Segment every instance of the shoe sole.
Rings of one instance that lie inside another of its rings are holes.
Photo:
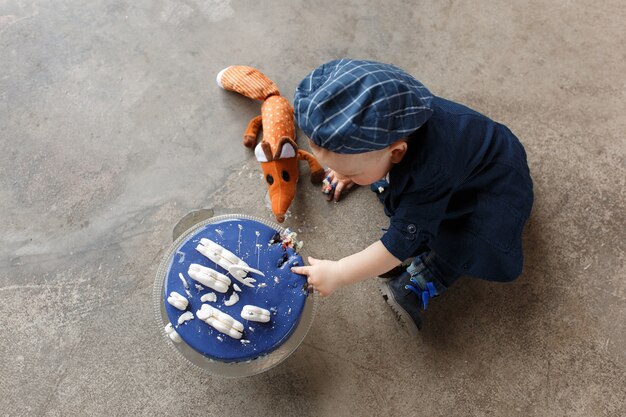
[[[412,319],[398,303],[396,302],[388,285],[388,281],[379,284],[379,290],[385,300],[391,308],[400,318],[403,323],[404,327],[408,332],[410,336],[417,336],[419,333],[419,329]]]

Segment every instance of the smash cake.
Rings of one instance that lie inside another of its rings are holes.
[[[207,224],[188,235],[178,244],[166,270],[163,286],[162,301],[169,322],[165,327],[165,332],[175,344],[185,344],[208,359],[230,363],[246,362],[268,355],[287,341],[298,325],[304,309],[308,293],[306,289],[306,277],[291,272],[291,267],[304,264],[298,251],[302,245],[289,230],[281,232],[258,221],[242,218],[232,218]]]

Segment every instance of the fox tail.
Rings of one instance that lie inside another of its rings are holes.
[[[220,87],[226,90],[237,92],[249,98],[263,101],[270,96],[275,95],[280,95],[278,88],[275,83],[258,70],[254,68],[246,66],[230,66],[220,71],[217,76],[217,82]]]

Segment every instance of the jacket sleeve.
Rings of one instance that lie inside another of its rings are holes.
[[[438,167],[432,167],[426,170],[427,175],[413,176],[410,183],[401,194],[397,207],[391,217],[388,229],[380,240],[386,248],[393,256],[402,261],[414,255],[419,246],[428,243],[432,237],[437,235],[439,226],[445,215],[452,191],[450,177]]]

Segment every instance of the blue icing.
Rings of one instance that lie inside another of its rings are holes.
[[[206,356],[226,362],[245,361],[271,352],[285,341],[298,324],[307,296],[305,289],[306,277],[290,272],[290,267],[296,264],[303,264],[302,258],[291,248],[283,249],[280,243],[269,245],[268,243],[276,233],[274,229],[261,223],[249,220],[228,220],[208,225],[191,236],[182,243],[170,262],[165,284],[165,308],[170,321],[181,338],[191,347]],[[201,238],[208,238],[239,256],[251,267],[261,270],[266,277],[251,273],[247,275],[257,280],[254,288],[247,287],[236,280],[225,270],[195,250]],[[196,313],[202,306],[201,296],[211,292],[216,293],[217,301],[205,303],[230,315],[244,325],[242,340],[234,339],[218,331],[196,317]],[[197,282],[186,273],[193,262],[216,270],[229,276],[231,283],[228,292],[223,294],[206,287],[201,292],[196,289]],[[272,313],[270,322],[262,323],[244,320],[240,315],[243,306],[249,304],[268,309]],[[170,305],[166,300],[171,292],[176,292],[186,297],[189,302],[187,310],[194,314],[194,319],[178,325],[178,319],[183,312]],[[234,291],[233,282],[241,288],[238,302],[230,307],[224,305]],[[187,297],[179,272],[186,278],[192,298]],[[241,343],[245,339],[250,343]],[[278,267],[286,258],[286,262]],[[255,232],[259,232],[258,239]],[[263,282],[266,286],[260,287]]]

